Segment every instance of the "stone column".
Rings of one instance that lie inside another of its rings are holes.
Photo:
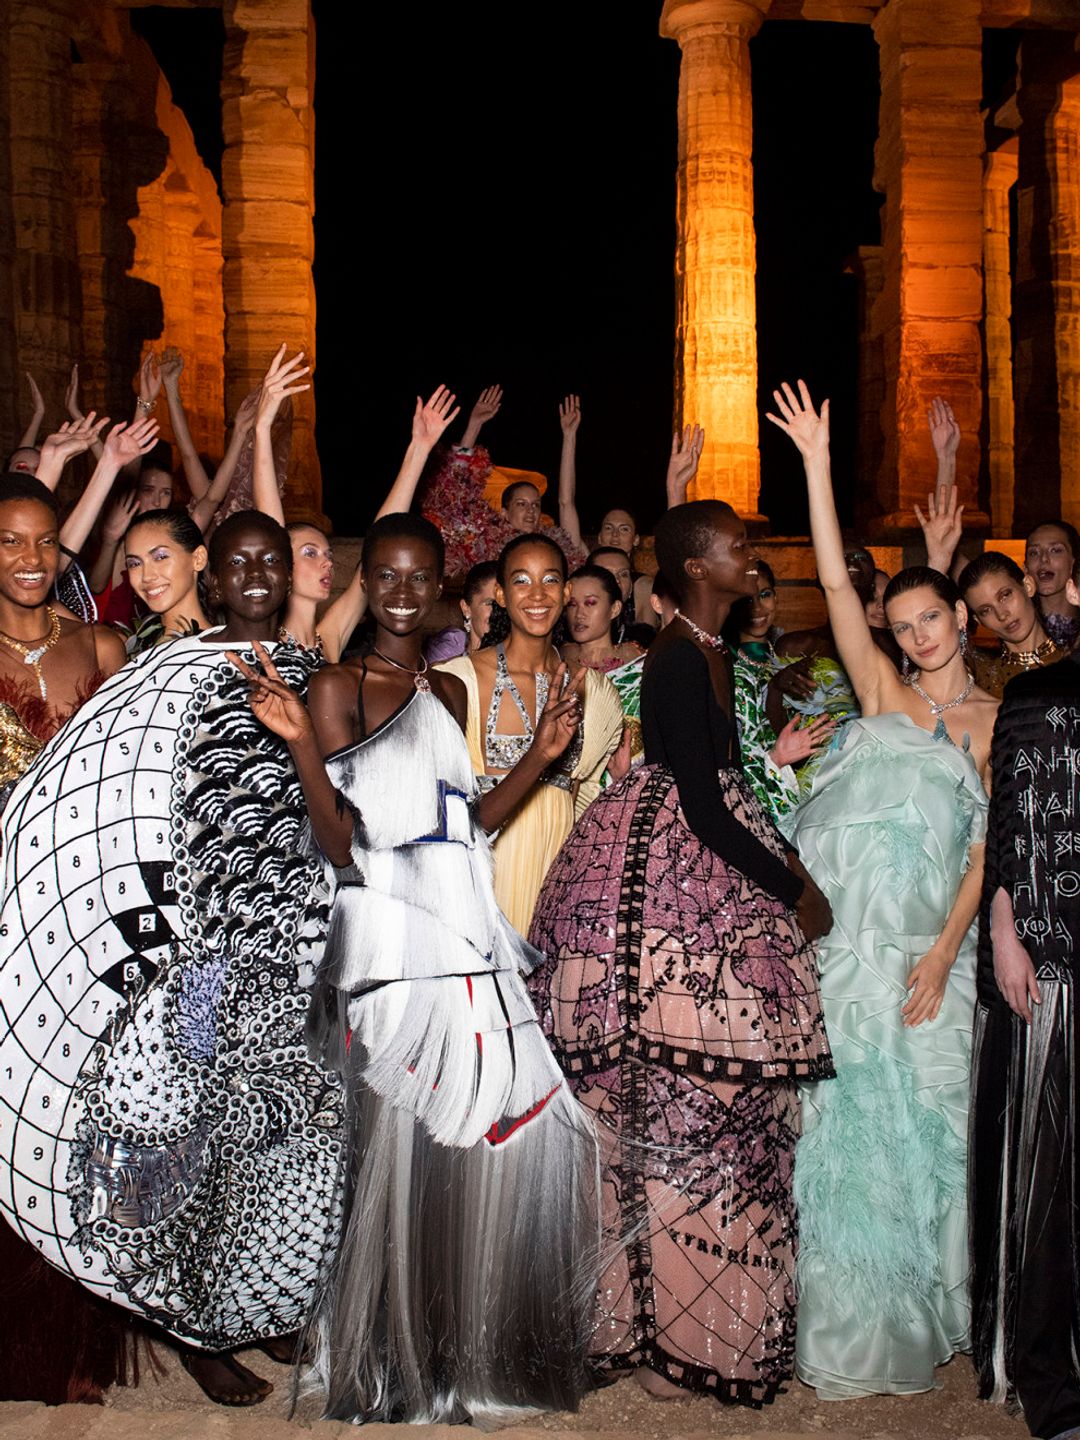
[[[1016,502],[1014,523],[1020,534],[1047,517],[1058,515],[1080,525],[1080,254],[1080,80],[1077,76],[1078,57],[1055,34],[1035,32],[1023,37],[1017,103],[1020,117],[1017,188],[1017,255],[1014,297],[1015,309]]]
[[[14,228],[11,205],[0,203],[0,447],[12,449],[20,434],[18,404],[18,351],[15,320]],[[8,24],[0,22],[0,195],[11,195],[10,114],[9,76],[10,34]]]
[[[982,196],[981,39],[980,0],[889,0],[872,24],[880,51],[881,91],[879,136],[875,153],[875,187],[887,196],[883,212],[884,285],[874,309],[871,326],[883,342],[886,388],[882,417],[884,452],[876,484],[874,534],[884,538],[914,527],[913,507],[932,487],[936,464],[925,421],[929,402],[938,393],[950,402],[966,437],[958,457],[957,480],[968,526],[987,523],[977,508],[982,356]]]
[[[80,352],[80,282],[77,262],[71,153],[71,46],[74,8],[70,0],[12,0],[7,11],[10,32],[9,61],[11,192],[15,239],[15,314],[19,370],[33,371],[47,403],[46,424],[56,421],[73,357]],[[18,407],[21,421],[26,415],[27,395],[23,386]]]
[[[222,88],[225,149],[223,164],[223,233],[227,409],[232,415],[245,394],[259,384],[271,357],[283,340],[293,349],[302,348],[312,365],[315,357],[315,294],[311,268],[314,252],[314,27],[309,0],[225,0],[226,44]],[[287,506],[289,516],[325,523],[321,515],[321,478],[315,445],[313,392],[309,392],[295,405]]]
[[[858,306],[859,328],[858,400],[856,463],[855,523],[860,534],[872,525],[875,515],[873,504],[873,482],[880,470],[883,452],[882,415],[885,393],[885,378],[882,339],[872,328],[872,316],[884,282],[881,245],[860,246],[845,264],[845,272],[854,275],[859,285]]]
[[[986,156],[984,168],[984,222],[983,245],[985,303],[984,324],[987,436],[987,466],[989,477],[991,536],[1004,538],[1012,536],[1014,501],[1014,420],[1011,317],[1012,303],[1012,282],[1010,256],[1010,190],[1017,180],[1017,139],[1011,138]]]
[[[753,221],[752,124],[749,44],[772,0],[664,0],[660,34],[677,40],[681,47],[677,216],[675,424],[698,422],[705,427],[705,448],[692,497],[725,499],[745,517],[757,520],[760,470],[758,443],[755,284],[755,237]]]

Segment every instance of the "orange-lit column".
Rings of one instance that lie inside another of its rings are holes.
[[[15,248],[15,318],[20,370],[32,370],[46,399],[48,420],[54,422],[73,359],[80,351],[80,279],[77,259],[71,147],[71,43],[75,10],[68,0],[13,0],[0,23],[10,26],[9,59],[11,198]],[[25,383],[20,384],[19,418],[28,418]]]
[[[751,88],[749,44],[772,0],[665,0],[660,33],[680,44],[678,196],[677,200],[675,425],[695,421],[705,426],[705,446],[693,497],[728,500],[742,516],[757,518],[760,472],[758,437]]]
[[[1080,77],[1075,74],[1080,58],[1054,34],[1028,33],[1022,43],[1017,105],[1020,117],[1017,192],[1017,269],[1015,279],[1015,435],[1016,501],[1014,523],[1020,535],[1042,519],[1057,515],[1080,525]]]
[[[226,406],[231,416],[246,393],[257,386],[279,344],[286,340],[291,350],[302,348],[312,365],[315,357],[315,294],[311,267],[314,255],[314,27],[309,0],[225,0],[226,45],[222,85],[224,138],[222,247],[224,259]],[[295,401],[290,469],[286,505],[290,518],[321,520],[321,478],[315,445],[313,391]]]
[[[1011,316],[1010,214],[1009,195],[1018,175],[1017,140],[1012,137],[986,156],[984,171],[984,223],[983,246],[985,303],[984,326],[986,358],[987,414],[987,455],[990,484],[991,535],[1004,538],[1012,535],[1014,503],[1014,419]]]
[[[924,502],[935,476],[935,461],[925,419],[929,403],[939,393],[950,402],[965,436],[957,460],[957,481],[967,524],[987,523],[977,511],[982,360],[983,126],[980,109],[982,86],[980,0],[889,0],[873,21],[880,56],[881,90],[879,135],[875,152],[875,187],[886,196],[882,222],[883,287],[873,310],[872,329],[882,338],[886,387],[882,412],[883,456],[875,485],[876,518],[871,533],[883,538],[915,528],[914,504]]]

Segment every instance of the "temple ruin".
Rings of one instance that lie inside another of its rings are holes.
[[[993,536],[1009,536],[1047,512],[1080,522],[1080,3],[1063,0],[663,0],[659,34],[680,45],[675,419],[703,422],[708,440],[696,494],[725,497],[745,516],[757,517],[759,485],[750,41],[762,24],[829,21],[872,26],[880,56],[881,94],[874,186],[884,197],[881,245],[862,247],[849,261],[861,287],[859,466],[859,528],[882,543],[905,539],[933,464],[923,415],[933,394],[948,398],[963,428],[983,441],[961,451],[958,479],[969,525]],[[315,358],[315,298],[313,282],[314,30],[309,0],[220,0],[225,29],[221,98],[225,151],[220,195],[149,47],[131,26],[136,0],[10,0],[0,25],[0,190],[11,199],[0,214],[0,431],[14,437],[25,409],[22,370],[31,369],[53,397],[62,394],[72,360],[79,359],[86,406],[127,417],[139,355],[165,337],[190,357],[184,392],[198,446],[219,445],[224,419],[256,383],[283,334]],[[321,482],[310,396],[295,418],[288,507],[296,517],[321,515]],[[1021,31],[1016,92],[992,113],[981,111],[983,30],[992,26]],[[177,8],[208,8],[203,0],[181,0]]]

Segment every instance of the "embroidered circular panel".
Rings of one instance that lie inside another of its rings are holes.
[[[108,681],[52,741],[13,792],[3,822],[4,891],[0,922],[0,1212],[46,1259],[91,1289],[210,1349],[289,1331],[300,1324],[336,1226],[340,1119],[337,1082],[309,1061],[303,1035],[309,981],[326,931],[327,896],[319,864],[306,848],[303,798],[285,746],[254,720],[245,684],[218,646],[192,639],[172,642],[147,653]],[[309,668],[289,647],[278,647],[277,662],[289,682],[303,688]]]

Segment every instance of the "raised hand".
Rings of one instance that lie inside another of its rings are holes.
[[[156,401],[161,389],[162,381],[156,355],[151,351],[146,355],[139,368],[136,378],[136,384],[140,401],[144,407],[150,406]]]
[[[62,423],[58,430],[46,438],[41,448],[41,455],[37,474],[39,479],[51,489],[57,484],[64,467],[71,459],[84,452],[97,441],[102,430],[109,422],[109,417],[96,418],[96,412],[91,412],[88,416]]]
[[[134,490],[127,490],[114,499],[106,512],[102,527],[102,538],[105,543],[117,544],[122,540],[139,509],[137,494]]]
[[[955,457],[961,440],[961,430],[950,405],[941,396],[933,398],[927,414],[929,430],[934,450],[939,459]]]
[[[33,411],[35,418],[39,421],[43,417],[45,408],[43,398],[39,388],[32,374],[27,371],[25,377],[28,383],[33,404]]]
[[[941,495],[932,492],[928,496],[928,514],[924,515],[921,509],[915,504],[914,511],[923,532],[927,550],[927,562],[930,567],[946,575],[962,534],[962,518],[964,507],[957,504],[958,496],[955,487],[950,487]]]
[[[170,346],[163,349],[159,363],[159,372],[166,391],[177,388],[184,364],[183,356],[180,350],[174,346]]]
[[[688,488],[697,473],[703,448],[705,431],[699,424],[686,425],[682,432],[674,433],[666,477],[666,488],[669,508],[685,501]]]
[[[501,405],[503,393],[500,385],[493,385],[482,391],[471,412],[461,444],[462,448],[468,449],[475,445],[482,426],[497,413]]]
[[[65,409],[72,420],[78,421],[83,419],[83,413],[79,404],[79,368],[77,362],[73,364],[64,399]]]
[[[266,728],[288,743],[295,743],[313,735],[314,729],[308,710],[298,694],[282,680],[265,648],[256,641],[253,647],[263,670],[261,674],[233,651],[226,651],[226,656],[250,683],[249,700],[253,714]]]
[[[261,392],[252,392],[242,400],[233,419],[234,433],[246,435],[255,424],[261,400]]]
[[[114,426],[105,441],[103,459],[118,469],[138,459],[150,451],[157,442],[160,424],[150,416],[130,424],[122,422]]]
[[[494,385],[483,390],[474,405],[470,415],[470,424],[475,423],[481,425],[493,418],[498,412],[501,406],[503,395],[502,386]]]
[[[537,724],[530,750],[547,765],[560,756],[570,743],[582,720],[582,703],[580,693],[585,681],[586,671],[584,667],[579,668],[572,680],[564,687],[567,671],[566,664],[561,662],[550,683],[547,702]]]
[[[780,416],[768,412],[766,418],[787,434],[807,461],[829,455],[829,400],[822,401],[820,414],[814,409],[808,389],[804,381],[798,380],[798,397],[786,381],[772,394]]]
[[[799,716],[789,721],[779,733],[770,754],[776,766],[798,765],[821,750],[829,743],[836,728],[836,720],[828,715],[822,715],[813,720],[809,725],[803,725]]]
[[[455,403],[457,397],[441,384],[425,404],[418,395],[412,423],[412,440],[429,449],[433,448],[447,428],[461,411]]]
[[[560,425],[564,436],[570,437],[575,435],[579,427],[581,419],[581,408],[579,395],[570,394],[560,403],[559,412]]]
[[[295,394],[301,393],[311,388],[310,382],[302,383],[303,377],[310,373],[310,366],[303,364],[304,352],[300,351],[290,359],[286,359],[287,344],[283,342],[270,364],[263,381],[258,400],[255,422],[259,428],[269,427],[285,399]]]

